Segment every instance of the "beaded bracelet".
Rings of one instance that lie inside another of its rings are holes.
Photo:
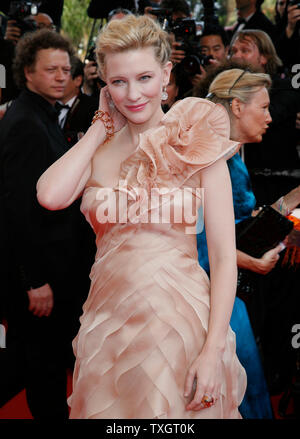
[[[97,120],[101,120],[103,123],[105,128],[106,136],[104,143],[108,142],[114,135],[114,124],[112,119],[109,113],[101,110],[97,110],[92,120],[92,124],[94,124]]]
[[[290,214],[290,211],[286,204],[283,196],[277,201],[279,210],[282,215],[287,216]]]

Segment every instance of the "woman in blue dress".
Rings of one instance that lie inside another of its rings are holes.
[[[273,416],[270,400],[259,352],[253,332],[245,303],[240,298],[236,297],[232,313],[230,324],[236,335],[236,351],[239,359],[246,371],[247,375],[247,389],[242,403],[239,409],[243,417],[249,419],[271,419]],[[231,178],[233,194],[234,210],[236,223],[250,216],[255,206],[255,197],[251,189],[251,185],[249,175],[245,165],[242,160],[238,152],[230,159],[227,162]],[[197,234],[198,259],[200,264],[209,275],[209,269],[205,230]]]
[[[227,110],[230,119],[231,139],[242,143],[260,142],[263,134],[272,120],[268,111],[269,101],[269,96],[262,84],[264,80],[271,82],[267,75],[259,74],[253,74],[241,69],[231,69],[221,73],[212,81],[207,98],[216,103],[222,104]],[[236,297],[230,324],[236,335],[236,341],[237,355],[247,374],[247,390],[243,401],[239,409],[244,418],[253,419],[269,419],[273,417],[270,399],[259,352],[249,318],[245,303],[240,298]],[[251,188],[251,183],[247,169],[243,162],[239,152],[227,161],[231,179],[235,217],[236,223],[250,217],[255,207],[256,201]],[[258,259],[237,250],[237,262],[238,266],[260,274],[266,274],[274,268],[278,259],[281,246],[277,246]],[[198,257],[200,265],[209,273],[209,268],[205,229],[197,234]],[[201,214],[197,224],[201,225]]]

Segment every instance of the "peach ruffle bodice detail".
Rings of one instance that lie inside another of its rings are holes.
[[[144,201],[143,197],[154,195],[163,188],[166,200],[169,191],[172,201],[177,191],[184,191],[184,196],[188,197],[188,190],[194,201],[196,211],[201,205],[201,191],[199,187],[199,180],[198,171],[212,164],[217,160],[223,157],[228,158],[235,154],[240,145],[236,142],[229,140],[229,119],[226,111],[222,106],[203,99],[190,97],[178,102],[164,116],[159,126],[152,128],[141,134],[137,148],[121,165],[119,183],[115,188],[104,188],[97,186],[89,186],[84,193],[81,209],[98,237],[108,232],[107,223],[109,219],[101,223],[101,203],[105,197],[109,199],[106,204],[115,203],[118,209],[122,206],[130,211],[130,205],[134,204],[137,211],[138,203],[142,205]],[[154,198],[148,208],[153,210],[157,205]],[[118,212],[117,218],[123,218],[122,212]],[[118,223],[113,215],[112,225]],[[122,196],[127,204],[118,201]],[[159,204],[164,200],[158,200]]]

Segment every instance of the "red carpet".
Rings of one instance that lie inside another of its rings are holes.
[[[4,405],[0,410],[0,419],[33,419],[27,405],[25,390],[23,390],[17,395]],[[69,396],[72,391],[72,372],[70,371],[68,372],[67,389],[67,395]]]

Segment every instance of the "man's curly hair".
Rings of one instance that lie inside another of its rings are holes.
[[[34,68],[38,52],[43,49],[56,49],[64,51],[68,53],[70,57],[74,54],[74,50],[70,41],[58,33],[45,29],[34,32],[26,33],[17,43],[15,55],[13,63],[13,73],[15,82],[18,88],[23,89],[26,85],[26,79],[24,71],[24,67],[29,67]]]

